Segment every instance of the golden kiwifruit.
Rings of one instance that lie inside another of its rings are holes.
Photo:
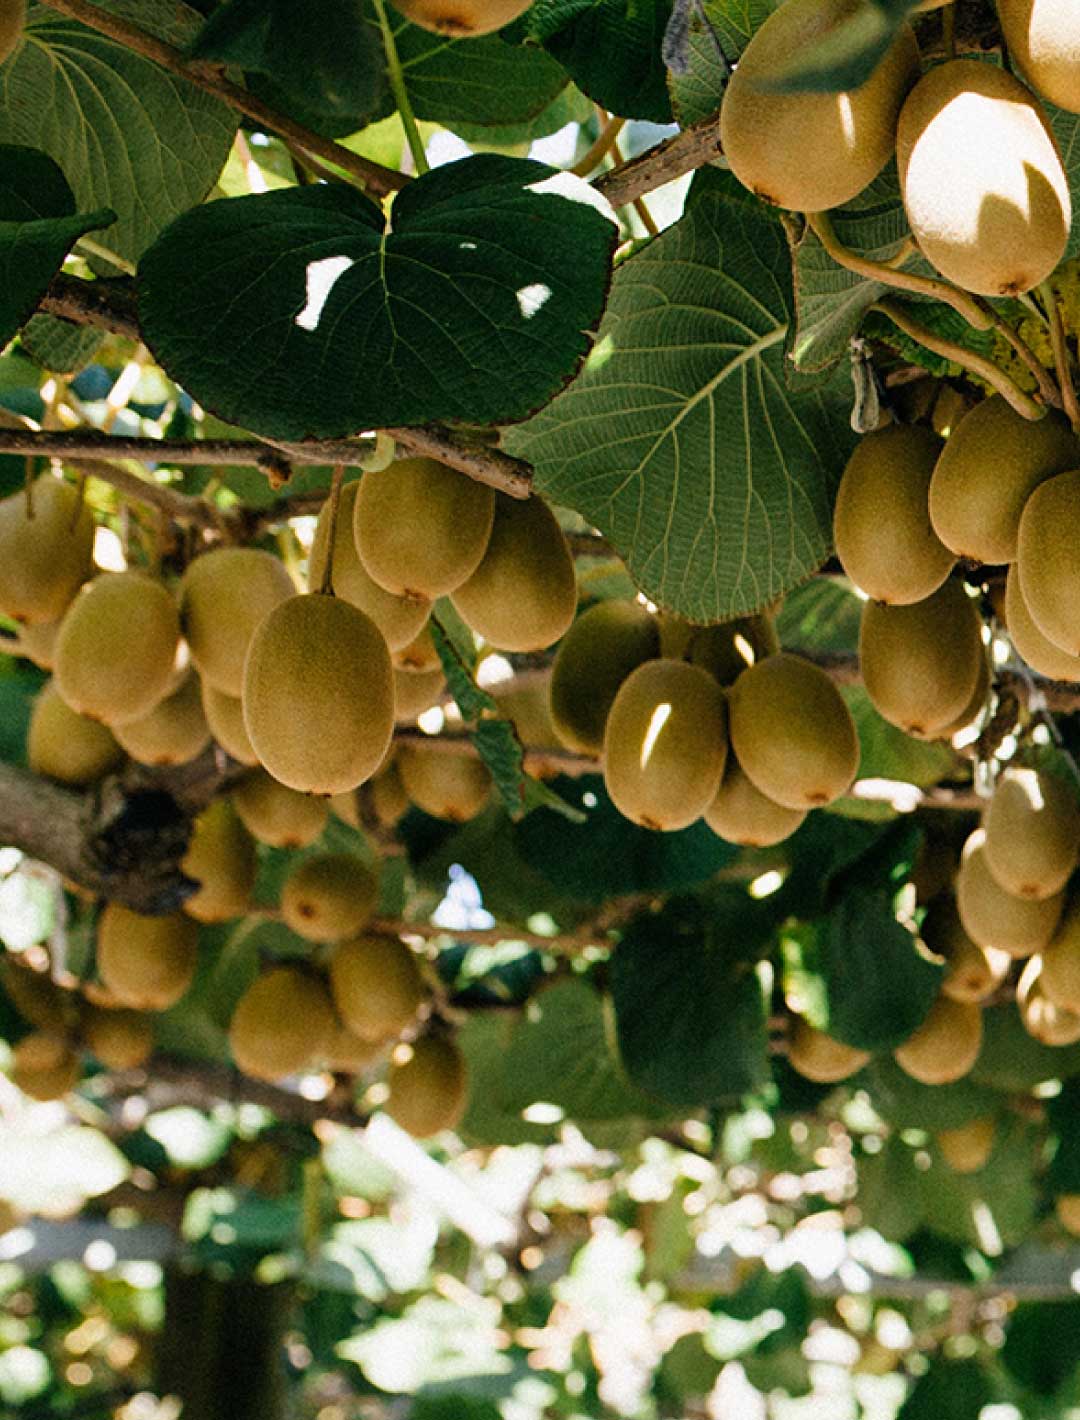
[[[267,971],[256,979],[237,1004],[229,1026],[229,1044],[235,1063],[242,1072],[254,1078],[272,1080],[298,1073],[325,1057],[337,1027],[329,994],[320,980],[296,967],[278,966]]]
[[[95,531],[92,514],[73,485],[46,474],[32,484],[29,498],[23,489],[0,501],[0,610],[21,623],[48,623],[60,619],[93,569],[92,555]]]
[[[393,828],[410,807],[410,799],[402,781],[396,759],[378,772],[370,782],[371,805],[380,824],[387,828]]]
[[[977,1060],[982,1044],[982,1012],[977,1004],[958,1001],[943,995],[936,999],[921,1026],[901,1045],[894,1050],[894,1058],[906,1073],[925,1084],[938,1085],[954,1082],[968,1074]]]
[[[243,765],[257,766],[258,759],[247,732],[241,699],[224,694],[204,680],[201,684],[201,694],[204,713],[213,738],[226,753]]]
[[[23,34],[27,12],[27,0],[4,0],[0,7],[0,64],[4,63],[14,52]]]
[[[20,1040],[13,1048],[11,1077],[20,1090],[30,1098],[40,1101],[49,1101],[61,1098],[73,1088],[79,1077],[80,1071],[78,1059],[66,1039],[44,1032],[33,1032]]]
[[[938,1148],[947,1165],[952,1171],[960,1173],[971,1173],[982,1169],[988,1161],[992,1152],[997,1129],[997,1121],[992,1115],[975,1118],[960,1126],[936,1132],[935,1138]]]
[[[1080,1041],[1080,1014],[1051,1001],[1042,988],[1042,955],[1034,955],[1025,964],[1017,983],[1016,999],[1021,1021],[1028,1034],[1045,1045],[1054,1046],[1070,1045]]]
[[[808,810],[788,808],[773,801],[757,789],[738,764],[733,753],[729,755],[721,784],[715,799],[704,814],[704,820],[713,831],[729,843],[755,847],[772,846],[789,837],[805,820]]]
[[[277,782],[273,777],[260,768],[255,768],[231,789],[231,799],[241,821],[254,838],[269,846],[277,848],[296,848],[305,847],[319,837],[326,825],[328,810],[325,800],[301,793]]]
[[[571,626],[577,605],[577,588],[573,558],[567,540],[550,508],[538,494],[522,501],[501,494],[497,496],[490,544],[476,572],[450,596],[455,608],[470,627],[493,646],[501,650],[523,652],[543,649],[555,643]]]
[[[244,914],[249,908],[257,871],[256,845],[228,799],[220,798],[213,802],[196,817],[190,843],[181,864],[183,872],[200,884],[198,891],[184,902],[184,912],[198,921],[208,923],[226,921]]]
[[[788,808],[809,809],[829,804],[845,793],[854,779],[859,763],[859,743],[853,719],[838,689],[824,670],[793,654],[782,652],[756,663],[740,675],[729,692],[729,723],[732,748],[741,768],[762,794]]]
[[[386,643],[373,621],[351,604],[327,595],[307,594],[282,602],[262,623],[252,641],[245,668],[243,700],[245,724],[252,744],[263,766],[279,781],[301,792],[328,795],[351,790],[371,776],[380,765],[393,734],[394,704],[392,668]]]
[[[24,1019],[40,1030],[63,1036],[73,1021],[77,1009],[69,993],[56,985],[48,974],[20,963],[8,952],[0,960],[0,980],[4,992]]]
[[[465,822],[480,813],[489,800],[492,784],[491,774],[481,759],[467,753],[444,753],[420,744],[402,743],[398,748],[395,761],[402,786],[410,801],[430,816],[455,822]]]
[[[422,599],[407,599],[388,592],[370,577],[358,555],[354,533],[354,512],[359,484],[354,482],[342,488],[335,532],[332,574],[334,594],[357,607],[375,622],[392,652],[404,649],[422,630],[430,613],[430,602]],[[308,579],[309,591],[319,591],[325,569],[330,517],[329,499],[320,511],[310,552]]]
[[[55,664],[56,644],[62,622],[61,618],[54,621],[44,622],[24,622],[19,625],[17,653],[31,661],[40,668],[51,671]]]
[[[720,145],[736,177],[763,201],[799,211],[820,211],[848,202],[870,183],[893,154],[898,114],[918,71],[918,50],[912,29],[904,23],[891,46],[864,84],[845,92],[779,92],[769,83],[797,54],[828,43],[837,30],[859,19],[859,0],[787,0],[755,31],[726,87],[720,117]]]
[[[424,1000],[425,989],[417,958],[410,949],[395,937],[365,935],[344,943],[335,950],[329,962],[330,987],[338,1014],[349,1029],[364,1041],[380,1041],[399,1034],[413,1022]]]
[[[331,1071],[355,1075],[364,1074],[382,1061],[389,1052],[391,1041],[387,1039],[370,1041],[362,1039],[344,1025],[338,1024],[325,1052],[326,1062]]]
[[[491,33],[506,26],[521,15],[530,7],[532,0],[391,0],[395,7],[411,22],[425,29],[454,38],[466,38]]]
[[[943,894],[936,897],[929,907],[921,925],[920,936],[928,949],[945,960],[945,972],[940,988],[944,995],[961,1002],[980,1003],[991,997],[1008,975],[1012,960],[1010,954],[995,947],[982,947],[973,941],[964,930],[953,897]]]
[[[1058,1220],[1062,1227],[1073,1236],[1080,1237],[1080,1194],[1059,1194],[1054,1200],[1055,1212]]]
[[[985,646],[980,657],[976,684],[969,701],[962,712],[947,724],[930,734],[921,734],[913,730],[909,732],[913,738],[928,740],[949,740],[960,731],[969,729],[984,710],[991,686],[991,664],[988,650]]]
[[[418,716],[437,704],[446,687],[445,677],[441,666],[429,671],[412,671],[395,668],[393,673],[395,708],[395,717],[398,722],[408,723],[416,720]]]
[[[730,686],[747,667],[781,649],[771,617],[759,615],[740,618],[722,624],[693,628],[684,656],[689,662],[706,670],[724,687]]]
[[[189,988],[197,966],[198,928],[193,920],[179,913],[158,917],[140,915],[115,902],[108,902],[97,921],[97,973],[117,1003],[142,1010],[164,1010],[180,999]]]
[[[241,696],[245,659],[256,630],[277,606],[295,594],[296,588],[283,563],[269,552],[252,548],[228,547],[215,549],[195,559],[187,569],[179,585],[179,604],[182,627],[194,662],[203,680],[231,697]]]
[[[837,1083],[855,1074],[869,1062],[872,1053],[848,1045],[837,1040],[799,1016],[791,1016],[788,1037],[788,1061],[800,1075],[817,1083]]]
[[[74,710],[111,725],[145,716],[170,690],[180,633],[176,604],[166,587],[140,571],[102,573],[82,589],[65,614],[56,645],[55,683],[62,697]]]
[[[882,717],[906,732],[925,737],[937,734],[966,712],[978,685],[984,654],[979,613],[959,580],[950,580],[928,597],[911,605],[889,606],[871,602],[864,604],[860,623],[859,662],[866,694]]]
[[[1034,621],[1023,598],[1017,565],[1013,564],[1008,571],[1005,587],[1005,618],[1007,631],[1016,651],[1033,671],[1053,679],[1080,682],[1080,655],[1073,655],[1062,649],[1044,635]]]
[[[999,395],[992,395],[964,414],[947,440],[933,472],[929,489],[930,518],[938,538],[959,557],[975,562],[993,564],[1012,562],[1017,558],[1020,520],[1027,500],[1041,483],[1071,468],[1080,467],[1080,444],[1061,412],[1051,410],[1035,423],[1022,417]]]
[[[1072,220],[1068,183],[1050,125],[1037,99],[1018,79],[999,66],[972,59],[956,59],[927,70],[905,101],[897,125],[896,153],[906,217],[923,255],[947,278],[969,291],[988,296],[1017,296],[1045,280],[1062,258]]]
[[[972,940],[984,948],[995,947],[1015,957],[1024,957],[1041,951],[1051,939],[1058,925],[1064,904],[1064,894],[1060,892],[1041,900],[1021,899],[1003,889],[991,873],[985,854],[985,832],[981,827],[970,834],[964,846],[956,882],[957,909],[965,931]]]
[[[398,1125],[417,1138],[426,1138],[456,1126],[464,1114],[468,1091],[467,1066],[462,1053],[451,1039],[440,1036],[424,1036],[410,1046],[400,1046],[394,1051],[387,1079],[389,1094],[384,1109]]]
[[[717,797],[729,749],[725,693],[707,671],[681,661],[659,658],[642,663],[621,684],[612,702],[604,733],[603,760],[605,787],[618,811],[646,828],[670,831],[688,827],[703,815]]]
[[[1000,773],[983,820],[985,862],[1000,886],[1017,897],[1042,899],[1062,890],[1080,858],[1080,799],[1072,782],[1053,772],[1010,765]]]
[[[1080,113],[1080,16],[1071,0],[997,0],[998,17],[1010,60],[1041,97],[1073,113]]]
[[[189,672],[178,689],[161,701],[144,717],[116,725],[115,730],[116,740],[132,758],[145,765],[166,766],[185,763],[198,756],[210,743],[211,733],[203,708],[199,677],[193,672]]]
[[[660,656],[660,632],[658,618],[635,600],[610,600],[597,603],[579,616],[562,639],[553,663],[549,690],[552,725],[559,740],[570,750],[587,755],[598,755],[602,752],[605,724],[616,693],[625,680],[641,663]]]
[[[1030,496],[1021,515],[1016,569],[1024,603],[1041,633],[1070,656],[1080,656],[1080,579],[1075,552],[1077,538],[1080,534],[1080,469],[1060,474],[1041,484]]]
[[[408,644],[392,653],[392,662],[395,669],[420,673],[430,672],[441,667],[442,663],[428,624],[426,623]]]
[[[500,715],[511,722],[521,744],[528,750],[560,750],[564,744],[556,730],[551,711],[549,677],[528,681],[522,685],[516,685],[512,677],[508,682],[508,688],[502,689],[498,684],[486,687],[496,702]]]
[[[286,878],[281,891],[281,912],[286,925],[299,935],[313,942],[339,941],[358,932],[372,917],[378,903],[378,879],[376,871],[356,855],[345,853],[326,853],[312,856],[297,864]]]
[[[371,578],[388,592],[427,603],[460,587],[476,570],[484,556],[491,534],[495,503],[494,490],[434,460],[425,458],[408,458],[396,461],[380,471],[363,474],[355,501],[353,531],[359,558]]]
[[[123,752],[110,728],[72,710],[61,697],[54,682],[49,681],[35,699],[29,724],[27,744],[27,760],[32,772],[69,784],[83,786],[98,780],[122,761]]]
[[[1053,938],[1042,950],[1040,980],[1042,992],[1053,1005],[1080,1015],[1080,900],[1074,900],[1068,904]]]
[[[153,1050],[154,1030],[152,1018],[136,1011],[127,1009],[108,1009],[90,1005],[86,1009],[82,1019],[83,1041],[87,1049],[102,1065],[111,1070],[133,1070],[146,1062]]]
[[[863,436],[849,460],[839,486],[834,514],[834,531],[837,555],[849,578],[873,600],[891,604],[908,604],[926,598],[940,587],[955,565],[956,557],[935,532],[928,512],[928,489],[944,442],[923,425],[893,425]]]

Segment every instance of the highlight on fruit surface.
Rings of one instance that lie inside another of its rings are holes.
[[[1080,471],[1080,467],[1054,477],[1039,485],[1026,502],[1020,521],[1016,570],[1023,602],[1042,635],[1070,656],[1080,656],[1080,574],[1075,553],[1076,539],[1080,532]]]
[[[779,92],[768,85],[800,52],[827,42],[833,33],[859,13],[858,0],[787,0],[755,31],[726,87],[720,115],[721,147],[737,179],[763,201],[799,211],[820,211],[848,202],[870,183],[893,154],[898,117],[904,98],[918,73],[918,50],[911,26],[902,24],[891,46],[864,84],[846,92]]]
[[[387,1079],[390,1094],[383,1108],[402,1128],[417,1138],[427,1138],[444,1130],[456,1127],[464,1113],[468,1095],[467,1066],[461,1051],[449,1037],[428,1035],[421,1038],[410,1046],[400,1046],[394,1051]]]
[[[968,1074],[977,1060],[982,1044],[982,1010],[977,1004],[957,1001],[942,994],[935,1001],[922,1025],[901,1045],[894,1050],[894,1058],[906,1073],[925,1084],[938,1085],[954,1082]]]
[[[374,913],[378,898],[378,879],[375,870],[353,853],[320,853],[302,860],[290,872],[281,890],[281,912],[285,924],[299,935],[312,942],[334,942],[352,936],[366,924]]]
[[[141,1010],[164,1010],[180,999],[191,984],[197,964],[198,928],[194,920],[180,913],[157,917],[150,917],[135,913],[114,901],[106,904],[98,921],[96,963],[99,977],[118,1003]]]
[[[605,723],[616,693],[629,674],[644,662],[660,655],[659,619],[636,600],[612,600],[600,601],[580,614],[561,640],[552,667],[549,691],[552,724],[559,740],[573,752],[596,755],[602,751]]]
[[[1017,79],[997,65],[972,59],[954,59],[925,72],[904,103],[898,122],[896,152],[906,216],[923,255],[948,279],[967,290],[986,296],[1015,296],[1028,291],[1050,276],[1064,254],[1071,222],[1071,202],[1068,183],[1048,120],[1034,95]]]
[[[1080,799],[1074,786],[1062,773],[1008,765],[999,776],[982,822],[985,830],[984,850],[987,867],[1003,889],[1021,898],[1043,899],[1062,890],[1080,859]]]
[[[0,501],[0,611],[23,623],[49,623],[60,619],[93,569],[94,522],[90,509],[82,501],[77,487],[49,475],[39,477],[27,491],[21,489]],[[3,28],[0,24],[0,50],[3,42]]]
[[[325,987],[315,976],[295,967],[278,965],[258,977],[240,999],[233,1013],[229,1028],[229,1046],[237,1066],[244,1073],[256,1079],[275,1080],[301,1072],[326,1056],[337,1029],[332,1003]]]
[[[1080,1013],[1052,1002],[1046,994],[1042,982],[1042,955],[1034,955],[1025,964],[1017,983],[1016,1001],[1022,1024],[1030,1036],[1048,1046],[1064,1046],[1080,1042]]]
[[[377,1042],[398,1035],[415,1020],[426,994],[416,955],[396,937],[368,934],[343,943],[335,949],[329,963],[329,982],[335,1006],[344,1024],[362,1040]]]
[[[954,1128],[938,1131],[935,1136],[936,1143],[946,1163],[954,1172],[965,1173],[976,1172],[985,1166],[991,1155],[997,1131],[997,1120],[992,1116],[981,1116]]]
[[[281,784],[260,768],[255,768],[230,789],[232,802],[241,821],[255,839],[271,847],[287,849],[305,847],[319,837],[325,827],[329,811],[326,802],[313,796],[302,794]]]
[[[1005,587],[1005,621],[1009,636],[1016,651],[1032,670],[1052,679],[1080,682],[1080,655],[1072,655],[1047,638],[1035,623],[1024,601],[1017,567],[1015,563],[1008,569]]]
[[[759,791],[738,764],[733,753],[729,753],[721,784],[716,797],[704,814],[704,820],[713,831],[729,843],[760,848],[774,845],[789,837],[805,820],[808,810],[788,808],[773,801]]]
[[[1061,108],[1074,113],[1080,113],[1080,18],[1071,0],[997,0],[998,17],[1011,61],[1038,94]]]
[[[753,615],[715,625],[691,627],[683,658],[707,671],[725,688],[731,685],[744,670],[762,659],[779,651],[779,641],[771,617],[766,615]]]
[[[788,1061],[800,1075],[817,1083],[837,1083],[855,1074],[869,1062],[872,1053],[848,1045],[830,1036],[800,1016],[792,1016],[790,1022],[788,1041]]]
[[[190,916],[203,923],[223,922],[242,915],[249,909],[257,868],[255,844],[229,799],[219,798],[211,803],[195,820],[192,836],[181,866],[185,874],[200,884],[198,891],[184,902],[184,910]]]
[[[123,761],[123,752],[110,728],[72,710],[61,697],[53,681],[48,681],[35,699],[29,723],[27,742],[27,761],[33,772],[66,784],[84,786],[97,781]]]
[[[995,947],[1015,957],[1024,957],[1041,951],[1051,939],[1058,925],[1064,904],[1064,894],[1060,892],[1041,900],[1022,899],[1008,892],[999,885],[988,865],[985,852],[985,830],[980,828],[971,833],[964,846],[956,882],[957,909],[964,929],[974,942],[985,948]]]
[[[490,771],[481,759],[464,751],[447,753],[420,743],[400,743],[394,759],[402,788],[410,801],[432,817],[454,822],[465,822],[477,816],[489,802],[493,782]]]
[[[1007,977],[1013,957],[999,948],[980,946],[969,937],[962,924],[954,900],[950,895],[942,894],[931,902],[920,928],[920,937],[929,950],[945,960],[945,972],[941,985],[942,994],[960,1002],[980,1003],[991,997]]]
[[[425,29],[453,38],[467,38],[491,33],[506,26],[528,10],[533,0],[391,0],[392,4],[411,22]]]
[[[177,690],[160,701],[147,715],[115,726],[115,736],[122,748],[135,760],[148,766],[169,766],[188,762],[198,756],[210,743],[211,733],[203,708],[199,677],[190,671]]]
[[[183,575],[178,592],[182,629],[201,677],[218,690],[233,697],[241,696],[245,658],[256,630],[275,608],[297,591],[282,561],[270,553],[254,548],[227,547],[213,549],[192,561]]]

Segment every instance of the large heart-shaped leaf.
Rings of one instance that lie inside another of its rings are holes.
[[[277,438],[335,437],[367,428],[446,420],[480,422],[521,419],[556,391],[574,371],[602,311],[617,232],[610,210],[585,182],[534,162],[484,154],[445,166],[414,182],[396,198],[389,230],[379,209],[353,189],[321,185],[214,203],[185,214],[148,250],[140,267],[140,312],[145,336],[164,369],[208,409],[248,429]]]
[[[792,302],[781,226],[760,206],[731,191],[728,174],[710,171],[681,220],[619,267],[598,339],[582,373],[572,386],[531,422],[505,436],[508,450],[534,463],[540,490],[581,513],[611,538],[637,583],[654,601],[695,621],[717,621],[760,610],[816,571],[832,547],[832,497],[851,446],[846,407],[850,400],[848,379],[813,386],[789,385],[783,362]]]
[[[588,96],[615,114],[662,123],[671,122],[672,115],[662,54],[664,35],[672,13],[672,0],[536,0],[523,20],[531,38],[539,40]]]

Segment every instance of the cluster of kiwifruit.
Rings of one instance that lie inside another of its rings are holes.
[[[867,80],[847,92],[790,92],[778,81],[804,51],[828,43],[840,27],[854,21],[855,0],[786,0],[752,36],[725,91],[720,118],[721,146],[737,178],[767,203],[816,214],[854,199],[896,155],[906,219],[921,252],[943,276],[965,290],[989,297],[1025,293],[1049,277],[1063,256],[1071,222],[1070,194],[1058,147],[1037,93],[1072,112],[1080,112],[1080,17],[1054,0],[998,0],[997,11],[1012,61],[1031,87],[1007,69],[976,59],[952,59],[921,74],[915,31],[905,23]]]

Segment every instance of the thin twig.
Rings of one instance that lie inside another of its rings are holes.
[[[233,528],[230,515],[207,499],[182,493],[165,485],[138,476],[115,464],[99,460],[69,459],[65,461],[75,472],[108,484],[129,501],[157,508],[175,522],[188,524],[231,537]]]
[[[600,132],[598,137],[586,153],[570,170],[579,177],[587,177],[604,159],[611,150],[627,120],[623,117],[608,115],[598,107],[597,111],[600,122]]]
[[[620,166],[594,180],[593,187],[616,208],[633,203],[637,199],[705,165],[722,154],[718,115],[710,115]]]
[[[1051,281],[1047,280],[1040,285],[1039,290],[1046,308],[1046,318],[1048,323],[1058,383],[1061,391],[1065,411],[1074,431],[1080,435],[1080,409],[1059,306]]]
[[[344,465],[338,464],[334,470],[328,501],[328,518],[326,552],[326,559],[319,590],[322,595],[333,596],[333,571],[335,543],[341,491],[345,469]]]

